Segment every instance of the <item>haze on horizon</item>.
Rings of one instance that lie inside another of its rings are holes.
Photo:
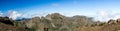
[[[55,13],[56,13],[56,12],[69,17],[76,15],[83,15],[87,16],[92,17],[97,20],[104,21],[108,21],[110,19],[116,19],[120,17],[120,5],[119,7],[120,3],[120,0],[0,0],[0,16],[8,16],[15,19],[18,17],[26,17],[30,18],[36,16],[44,16],[48,14]]]

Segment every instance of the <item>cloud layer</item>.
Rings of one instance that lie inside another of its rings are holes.
[[[95,16],[95,18],[94,16],[95,20],[100,20],[98,21],[106,22],[110,19],[115,19],[120,18],[120,13],[116,11],[115,12],[113,11],[101,11],[101,10],[97,12],[99,14],[93,14],[87,13],[86,14],[90,14],[90,15]],[[18,12],[19,11],[10,10],[8,11],[6,16],[8,16],[8,17],[13,19],[14,20],[18,18],[18,17],[30,17],[31,18],[37,16],[41,17],[41,16],[49,14],[50,13],[39,13],[41,12],[35,13],[29,13],[29,15],[27,14],[24,15]],[[68,13],[70,12],[66,13],[68,12],[60,12],[60,14],[62,14],[66,16],[68,15],[69,16],[80,15],[84,15],[84,14],[86,13],[84,13],[80,12],[74,12]],[[2,16],[6,13],[3,14],[0,10],[0,16]],[[94,13],[96,13],[95,11]],[[86,15],[84,16],[88,16]],[[27,16],[25,16],[25,15],[26,15]],[[98,17],[96,17],[96,16],[97,16]]]
[[[8,11],[7,15],[8,17],[13,19],[14,20],[21,16],[21,14],[16,11]]]
[[[0,16],[3,16],[3,14],[0,10]]]
[[[119,12],[111,11],[99,11],[98,15],[97,13],[96,15],[98,16],[94,18],[97,19],[103,22],[106,22],[111,19],[117,20],[116,19],[120,18],[120,13]]]

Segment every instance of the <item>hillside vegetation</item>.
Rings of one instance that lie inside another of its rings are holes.
[[[49,14],[44,17],[37,17],[37,16],[33,18],[26,18],[20,19],[20,21],[9,19],[11,18],[5,17],[0,17],[0,31],[120,31],[120,27],[119,29],[120,25],[120,19],[115,20],[111,19],[107,22],[103,22],[97,21],[98,22],[94,21],[95,20],[91,17],[77,15],[72,17],[67,17],[62,15],[58,13],[52,13],[54,14]]]

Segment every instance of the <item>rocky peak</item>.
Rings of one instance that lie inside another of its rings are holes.
[[[64,17],[64,16],[58,13],[52,13],[54,14],[49,14],[45,17],[50,18],[57,18]]]
[[[108,22],[108,24],[112,24],[116,23],[116,20],[110,19]]]
[[[35,25],[38,25],[36,23],[40,22],[40,18],[39,17],[35,17],[31,19],[26,23],[26,25],[28,28],[35,27]]]

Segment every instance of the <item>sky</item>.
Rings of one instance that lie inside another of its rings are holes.
[[[120,0],[0,0],[0,16],[9,16],[11,18],[15,19],[19,17],[27,17],[31,18],[35,16],[44,16],[51,13],[59,13],[68,17],[71,17],[75,15],[82,15],[90,17],[93,17],[95,20],[99,20],[105,22],[109,20],[110,19],[116,19],[120,17]]]

